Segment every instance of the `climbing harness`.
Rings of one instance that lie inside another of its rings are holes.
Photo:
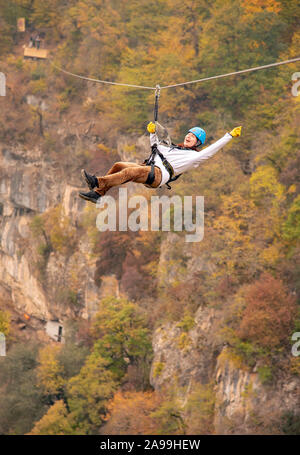
[[[155,178],[155,173],[154,169],[155,165],[155,158],[157,154],[161,159],[162,163],[168,172],[170,176],[169,180],[166,183],[167,188],[171,190],[171,186],[168,184],[178,179],[179,178],[181,174],[174,176],[174,170],[172,166],[162,153],[158,150],[157,145],[156,143],[151,146],[151,153],[149,157],[149,158],[144,161],[144,164],[152,166],[151,167],[151,169],[149,173],[146,181],[145,184],[150,185],[152,184]],[[174,149],[175,148],[179,148],[183,149],[184,148],[174,145],[170,148],[170,151]]]

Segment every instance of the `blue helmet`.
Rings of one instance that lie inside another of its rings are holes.
[[[195,135],[198,140],[197,146],[198,145],[200,145],[199,142],[199,140],[202,146],[204,144],[206,137],[206,133],[202,128],[198,127],[193,127],[195,128],[191,128],[188,132],[189,132]]]

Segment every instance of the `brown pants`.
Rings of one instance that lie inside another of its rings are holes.
[[[111,188],[131,181],[133,182],[145,184],[149,173],[151,170],[151,166],[141,165],[136,163],[126,162],[116,162],[107,173],[104,177],[97,177],[98,181],[99,188],[96,188],[93,190],[102,196]],[[161,170],[155,166],[155,178],[153,183],[149,187],[155,188],[159,186],[162,178]]]

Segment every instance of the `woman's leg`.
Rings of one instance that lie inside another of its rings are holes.
[[[131,167],[135,167],[139,165],[137,163],[127,162],[116,162],[109,170],[106,174],[106,175],[110,175],[120,171],[124,169],[124,168]]]
[[[97,177],[99,187],[94,189],[94,191],[103,196],[110,188],[132,181],[138,183],[145,183],[151,170],[151,166],[139,165],[135,163],[123,163],[115,163],[114,165],[105,176],[101,177]],[[162,177],[161,174],[161,170],[157,167],[155,167],[155,178],[153,183],[150,187],[155,187],[159,186]]]

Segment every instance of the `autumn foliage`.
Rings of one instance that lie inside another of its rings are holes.
[[[128,393],[117,392],[114,396],[113,400],[108,404],[108,411],[107,422],[101,429],[100,434],[108,435],[113,434],[128,435],[137,434],[146,435],[157,434],[157,426],[155,420],[151,415],[158,405],[159,397],[154,392],[148,391],[150,392],[126,392]]]
[[[282,281],[265,272],[260,278],[250,286],[248,292],[245,297],[247,304],[246,308],[243,313],[242,319],[237,333],[241,338],[249,340],[264,347],[277,347],[281,345],[286,346],[290,337],[297,310],[295,301],[295,297],[291,295],[284,285]]]
[[[159,121],[168,127],[173,141],[179,143],[191,126],[201,126],[207,131],[207,146],[237,125],[243,125],[243,134],[201,167],[190,171],[173,184],[171,194],[205,196],[205,232],[203,240],[188,248],[181,232],[176,243],[170,243],[167,232],[97,231],[96,210],[77,198],[77,189],[81,188],[80,169],[103,175],[115,161],[146,159],[146,125],[153,117],[154,91],[96,84],[71,77],[43,61],[23,60],[23,45],[28,44],[30,34],[42,31],[53,62],[68,71],[97,79],[151,86],[189,81],[285,60],[299,55],[300,41],[299,24],[300,0],[71,0],[0,0],[0,38],[1,72],[7,74],[7,95],[1,98],[0,138],[3,157],[0,164],[1,191],[0,214],[4,229],[1,248],[9,249],[8,273],[9,289],[24,271],[23,256],[32,254],[29,264],[44,286],[45,297],[58,303],[62,316],[86,314],[98,304],[98,312],[77,326],[76,340],[64,346],[55,344],[9,347],[7,359],[0,359],[0,433],[24,434],[151,434],[212,433],[215,408],[214,384],[193,384],[184,408],[180,390],[172,392],[169,383],[164,396],[158,397],[149,384],[149,373],[153,356],[152,331],[168,320],[182,328],[184,342],[192,326],[202,323],[194,317],[199,307],[207,306],[226,327],[216,342],[215,356],[225,340],[237,358],[251,368],[260,361],[266,362],[256,370],[265,384],[282,372],[282,363],[276,360],[281,355],[295,377],[300,375],[298,362],[284,354],[290,349],[291,334],[300,325],[296,301],[300,294],[300,179],[299,98],[291,95],[291,75],[299,70],[298,63],[228,78],[164,90],[160,99]],[[37,207],[20,216],[25,198],[22,165],[35,168]],[[97,294],[92,282],[101,287],[104,275],[115,275],[122,298],[108,297],[91,305],[86,296]],[[14,321],[6,311],[0,311],[0,332],[13,337]],[[18,163],[12,172],[12,188],[9,205],[5,203],[7,167]],[[81,257],[92,287],[90,295],[81,281]],[[55,263],[61,264],[62,274],[55,274],[55,283],[46,287]],[[16,31],[18,17],[25,17],[27,31],[23,34]],[[27,305],[18,289],[13,294],[18,305]],[[74,193],[77,206],[68,199],[67,187]],[[6,222],[11,216],[15,217],[12,229]],[[10,242],[14,230],[20,242]],[[25,238],[27,220],[31,239]],[[79,306],[83,293],[85,308]],[[74,272],[70,273],[70,263],[74,263]],[[26,288],[30,299],[30,281]],[[16,197],[23,190],[22,200]]]

